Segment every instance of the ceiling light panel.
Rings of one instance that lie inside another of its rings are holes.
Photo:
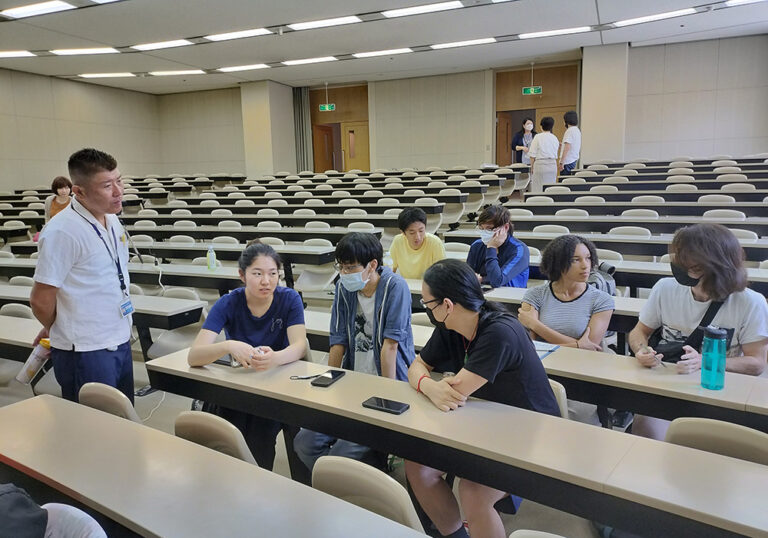
[[[328,57],[321,57],[295,60],[291,60],[280,62],[287,66],[297,65],[301,65],[317,63],[329,62],[338,60],[333,55]]]
[[[237,66],[218,68],[217,71],[228,73],[229,72],[236,72],[254,70],[269,68],[270,66],[261,62],[260,64],[256,64]]]
[[[100,48],[88,48],[66,49],[59,49],[49,50],[52,54],[60,56],[77,55],[84,55],[107,54],[115,54],[120,52],[114,48],[106,47],[102,47]]]
[[[288,26],[290,29],[298,31],[303,30],[320,28],[343,25],[352,24],[362,22],[362,19],[356,16],[348,16],[342,17],[321,20],[290,24]]]
[[[623,20],[617,21],[612,24],[616,27],[621,27],[651,22],[688,15],[695,14],[697,11],[693,7],[679,10],[661,13],[646,16]]]
[[[135,77],[136,75],[132,73],[128,72],[117,72],[115,73],[88,73],[77,75],[81,78],[91,79],[102,78],[120,78]]]
[[[193,43],[185,39],[180,39],[168,41],[142,44],[131,46],[130,48],[141,51],[146,51],[162,49],[179,47],[183,46],[192,45]]]
[[[205,74],[205,71],[196,69],[191,70],[182,70],[160,71],[153,71],[149,72],[150,75],[155,76],[167,76],[190,75]]]
[[[751,4],[760,2],[765,0],[727,0],[724,5],[727,7],[732,7]]]
[[[589,25],[582,27],[578,27],[555,30],[527,33],[519,34],[518,39],[527,39],[545,37],[574,34],[588,32],[592,29]]]
[[[445,49],[452,48],[477,45],[495,43],[497,39],[493,38],[484,38],[472,40],[444,43],[431,45],[430,47],[435,50]]]
[[[393,49],[376,51],[368,52],[355,53],[351,54],[356,58],[366,58],[382,56],[386,56],[404,54],[413,52],[412,48],[400,48],[398,49]]]
[[[0,58],[10,58],[31,57],[35,57],[36,55],[30,51],[20,50],[14,51],[0,51]]]
[[[18,19],[22,18],[51,13],[73,9],[77,9],[74,5],[58,0],[49,1],[21,6],[0,11],[0,15],[10,18]]]
[[[398,9],[389,10],[381,12],[381,15],[387,18],[393,18],[450,10],[462,8],[464,7],[461,1],[447,1],[449,2],[434,3]]]
[[[257,28],[255,29],[245,30],[204,36],[204,39],[212,41],[223,41],[235,39],[239,39],[271,34],[272,32],[265,28]]]

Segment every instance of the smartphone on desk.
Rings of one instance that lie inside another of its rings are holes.
[[[410,408],[409,404],[377,397],[371,397],[363,402],[362,405],[367,408],[381,411],[393,414],[400,415]]]
[[[311,381],[311,385],[316,386],[323,387],[327,387],[333,384],[339,379],[344,376],[346,372],[343,370],[329,370],[322,374]]]
[[[243,365],[240,363],[229,354],[227,354],[213,362],[216,364],[219,364],[232,367],[233,368],[239,368]]]

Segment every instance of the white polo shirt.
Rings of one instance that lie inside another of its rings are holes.
[[[569,164],[578,160],[580,152],[581,140],[581,132],[577,126],[570,126],[565,132],[562,139],[563,144],[568,143],[570,144],[568,152],[562,157],[561,162],[564,164]]]
[[[559,142],[556,136],[550,132],[544,131],[535,135],[529,149],[528,156],[537,159],[558,159]]]
[[[38,249],[39,253],[34,281],[59,288],[56,297],[56,317],[50,331],[51,346],[57,349],[81,351],[93,351],[116,346],[127,342],[131,335],[132,316],[122,317],[119,305],[126,300],[121,288],[114,257],[117,253],[123,273],[127,293],[130,283],[127,269],[128,257],[128,247],[124,230],[116,215],[106,215],[107,229],[75,198],[69,207],[62,211],[44,227],[40,236]],[[104,240],[100,239],[92,225],[96,226]]]

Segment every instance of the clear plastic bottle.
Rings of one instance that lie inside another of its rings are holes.
[[[208,248],[206,256],[207,265],[208,271],[215,271],[217,267],[217,263],[216,254],[214,250],[212,244]]]
[[[702,347],[701,380],[702,387],[712,390],[720,390],[724,388],[726,353],[726,330],[710,326],[704,329],[704,335]]]
[[[50,357],[50,340],[47,338],[43,338],[34,349],[17,375],[15,379],[24,384],[29,384]]]

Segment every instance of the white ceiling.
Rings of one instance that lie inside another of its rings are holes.
[[[701,5],[695,0],[521,0],[491,5],[490,0],[464,0],[465,8],[452,11],[359,23],[345,26],[272,35],[147,52],[110,55],[0,59],[0,67],[63,78],[93,72],[144,72],[163,70],[204,69],[379,50],[581,26],[594,26],[624,19]],[[713,11],[652,23],[567,36],[512,41],[464,48],[300,66],[289,66],[237,73],[88,80],[92,83],[156,94],[232,87],[244,81],[268,79],[294,86],[370,81],[520,65],[580,58],[580,47],[623,42],[637,46],[768,32],[768,1],[756,4]],[[320,2],[304,0],[126,0],[119,2],[19,20],[0,22],[0,50],[41,50],[105,46],[122,47],[138,44],[300,22],[423,4],[430,0],[327,0]],[[0,10],[30,3],[34,0],[0,0]],[[80,0],[78,5],[86,5],[90,0]]]

